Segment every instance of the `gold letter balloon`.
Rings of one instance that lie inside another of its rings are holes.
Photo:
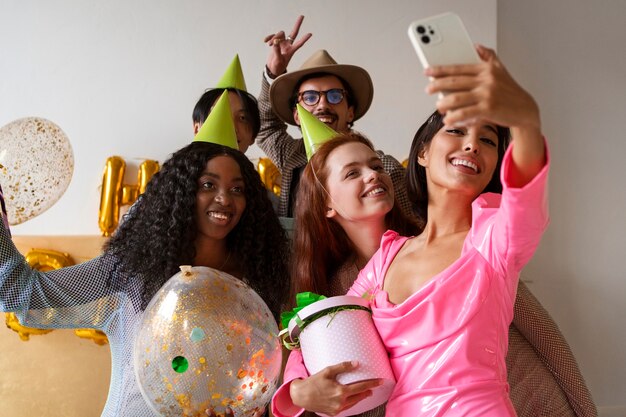
[[[260,158],[257,165],[257,170],[261,179],[261,180],[267,189],[273,192],[276,196],[280,196],[280,192],[281,176],[280,172],[277,167],[273,164],[269,158]]]
[[[147,185],[151,178],[160,168],[158,161],[148,160],[143,161],[138,168],[137,184],[123,184],[126,167],[125,161],[120,156],[111,156],[106,161],[103,174],[98,223],[103,236],[111,236],[119,224],[120,206],[132,204],[145,190]]]
[[[22,223],[42,213],[56,203],[66,190],[71,180],[74,166],[73,152],[69,140],[60,127],[48,120],[35,116],[16,120],[0,128],[0,179],[7,203],[9,224],[14,225]]]

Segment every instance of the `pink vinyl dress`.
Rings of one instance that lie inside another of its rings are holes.
[[[486,417],[503,417],[516,415],[508,394],[505,359],[508,341],[508,329],[513,317],[513,305],[520,271],[532,256],[548,223],[547,184],[548,163],[532,181],[522,188],[510,188],[507,183],[513,145],[508,149],[502,164],[503,194],[483,194],[474,201],[472,207],[472,227],[465,240],[460,258],[399,305],[388,302],[387,293],[382,290],[386,271],[407,238],[390,231],[383,236],[380,248],[361,272],[348,294],[371,297],[373,320],[389,354],[397,384],[387,404],[387,415],[395,417],[481,416]],[[284,383],[274,396],[272,410],[276,416],[293,416],[301,412],[290,401],[288,385],[293,379],[307,377],[300,353],[295,350],[290,356],[285,373]]]

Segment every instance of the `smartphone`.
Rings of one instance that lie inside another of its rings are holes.
[[[435,66],[459,64],[469,64],[480,63],[480,59],[476,51],[473,43],[460,17],[452,12],[442,14],[412,22],[408,29],[408,35],[424,68]]]

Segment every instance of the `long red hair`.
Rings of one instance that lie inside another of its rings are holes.
[[[338,136],[320,146],[304,169],[299,184],[295,207],[294,253],[292,257],[290,303],[294,303],[296,293],[310,291],[328,296],[329,281],[341,265],[355,253],[354,245],[340,225],[331,218],[326,218],[327,202],[327,194],[326,189],[329,170],[326,165],[329,155],[340,146],[350,143],[362,143],[374,151],[372,143],[366,138],[358,133],[350,132]],[[393,208],[385,217],[386,227],[405,235],[413,235],[417,229],[405,217],[396,203]]]

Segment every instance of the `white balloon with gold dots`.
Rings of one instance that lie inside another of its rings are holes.
[[[44,212],[59,200],[69,185],[73,173],[74,161],[72,149],[68,138],[61,128],[49,120],[37,117],[29,117],[13,121],[0,128],[0,183],[2,187],[7,208],[9,224],[16,225],[24,222]]]

